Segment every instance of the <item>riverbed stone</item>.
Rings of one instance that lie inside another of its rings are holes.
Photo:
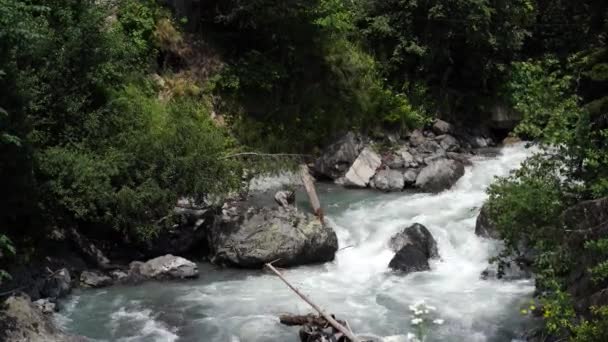
[[[370,181],[382,163],[380,156],[370,148],[368,147],[363,149],[346,174],[344,178],[344,185],[350,187],[356,187],[363,188],[367,187]]]
[[[162,256],[143,262],[136,261],[131,263],[129,266],[129,275],[134,281],[151,279],[162,280],[196,278],[200,275],[196,264],[182,257],[174,256],[169,254],[169,255]]]
[[[406,170],[403,174],[404,181],[404,185],[409,186],[415,184],[419,171],[419,169],[418,169],[411,168]]]
[[[398,270],[407,273],[430,270],[429,259],[439,258],[439,254],[436,241],[428,229],[421,224],[415,223],[392,237],[389,242],[389,247],[396,253],[389,265],[390,269]]]
[[[83,271],[80,276],[80,285],[84,287],[97,288],[105,287],[113,284],[113,279],[110,277],[98,271],[91,270],[89,271]]]
[[[334,143],[327,147],[319,158],[315,161],[314,170],[315,175],[335,180],[343,176],[347,171],[355,160],[359,155],[363,147],[361,137],[352,132],[348,132],[347,134]]]
[[[421,170],[420,174],[418,174],[416,181],[416,187],[429,192],[440,192],[453,186],[465,173],[464,166],[461,162],[449,159],[442,159],[434,161]]]
[[[453,130],[453,126],[449,123],[440,119],[437,119],[433,124],[432,128],[433,132],[437,135],[442,135],[451,133]]]
[[[403,161],[403,166],[407,168],[408,167],[417,167],[418,163],[415,158],[411,153],[409,148],[404,146],[400,148],[397,152],[400,156]]]
[[[276,261],[275,265],[282,267],[325,262],[333,260],[338,247],[338,240],[335,232],[327,223],[323,225],[317,217],[311,214],[307,214],[294,208],[269,208],[249,207],[238,210],[236,214],[223,217],[214,224],[209,233],[209,240],[211,253],[210,260],[215,264],[234,267],[249,268],[262,268],[266,262]]]
[[[379,190],[387,192],[400,191],[404,188],[404,177],[402,172],[397,170],[386,169],[384,170],[380,170],[374,177],[371,182],[371,186]]]
[[[0,341],[11,342],[75,342],[88,341],[83,337],[75,336],[66,334],[59,329],[52,320],[52,316],[44,313],[36,304],[32,303],[29,297],[24,294],[18,294],[10,297],[0,304]]]
[[[449,152],[453,152],[459,150],[460,148],[460,144],[458,140],[454,137],[448,134],[437,137],[436,139],[439,143],[442,149]]]

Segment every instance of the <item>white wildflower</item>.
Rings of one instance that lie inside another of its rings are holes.
[[[412,305],[409,305],[409,310],[413,311],[413,312],[417,311],[417,310],[416,306]]]
[[[411,320],[411,323],[415,325],[417,325],[421,323],[422,323],[423,320],[420,318],[415,318]]]
[[[444,320],[442,319],[437,319],[433,320],[433,323],[438,325],[442,325],[444,322]]]
[[[427,309],[425,309],[424,312],[424,314],[429,314],[429,310]]]
[[[436,307],[429,305],[428,304],[427,309],[432,311],[436,311]]]
[[[423,312],[420,310],[416,309],[414,312],[415,315],[417,316],[422,314]]]

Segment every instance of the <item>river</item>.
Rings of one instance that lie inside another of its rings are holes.
[[[479,276],[487,265],[487,259],[500,248],[497,242],[478,238],[474,233],[475,219],[486,197],[485,190],[495,176],[506,175],[532,153],[521,145],[505,147],[497,157],[476,157],[464,175],[451,190],[439,194],[403,193],[385,194],[363,190],[346,190],[332,186],[320,186],[321,200],[326,209],[328,218],[335,226],[341,248],[334,262],[285,270],[284,275],[317,303],[340,318],[347,319],[356,334],[369,334],[385,337],[387,341],[406,341],[405,336],[414,330],[412,312],[407,307],[422,300],[437,309],[432,315],[443,320],[444,324],[428,326],[427,341],[485,341],[492,342],[513,341],[524,328],[526,320],[519,312],[531,296],[534,288],[532,280],[514,281],[481,280]],[[66,330],[101,341],[177,341],[236,342],[297,341],[297,329],[279,325],[277,316],[282,313],[306,313],[311,310],[275,276],[262,271],[223,270],[201,262],[199,266],[201,279],[179,282],[151,282],[136,286],[119,286],[96,290],[78,290],[62,302],[62,311],[55,318]],[[393,254],[386,245],[392,235],[414,222],[423,223],[437,240],[441,259],[431,262],[432,270],[404,276],[390,272],[387,266]]]

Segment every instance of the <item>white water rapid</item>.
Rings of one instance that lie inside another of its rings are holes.
[[[335,225],[341,248],[334,262],[286,270],[284,275],[317,303],[340,318],[347,319],[355,332],[385,337],[387,341],[406,341],[405,336],[415,328],[411,325],[412,313],[407,306],[422,300],[437,308],[434,317],[444,319],[444,324],[430,326],[427,341],[513,341],[523,329],[524,320],[518,312],[533,292],[533,281],[506,282],[480,279],[479,275],[487,265],[488,258],[497,252],[497,242],[477,238],[474,233],[475,219],[486,197],[485,190],[496,175],[504,176],[532,153],[520,145],[504,148],[497,157],[479,157],[451,190],[436,195],[411,193],[385,194],[328,187],[322,188],[321,202],[327,207],[328,217]],[[235,342],[297,341],[297,329],[279,325],[277,316],[282,313],[306,313],[311,311],[308,306],[287,289],[276,276],[260,271],[220,270],[206,264],[200,264],[201,277],[197,280],[181,282],[149,283],[131,287],[119,286],[101,290],[79,290],[65,301],[58,321],[69,331],[103,341],[180,341]],[[429,272],[416,273],[405,276],[390,272],[387,266],[393,254],[386,245],[392,234],[415,222],[424,224],[437,240],[441,260],[433,261]]]

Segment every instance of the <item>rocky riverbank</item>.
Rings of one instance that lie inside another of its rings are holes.
[[[438,192],[448,189],[464,175],[464,167],[470,164],[469,159],[476,149],[485,148],[496,145],[488,132],[459,129],[442,120],[436,120],[433,125],[425,129],[418,129],[404,135],[388,134],[381,138],[369,138],[350,132],[329,146],[315,162],[313,168],[316,176],[351,188],[372,188],[387,192],[408,189],[417,189],[427,192]]]

